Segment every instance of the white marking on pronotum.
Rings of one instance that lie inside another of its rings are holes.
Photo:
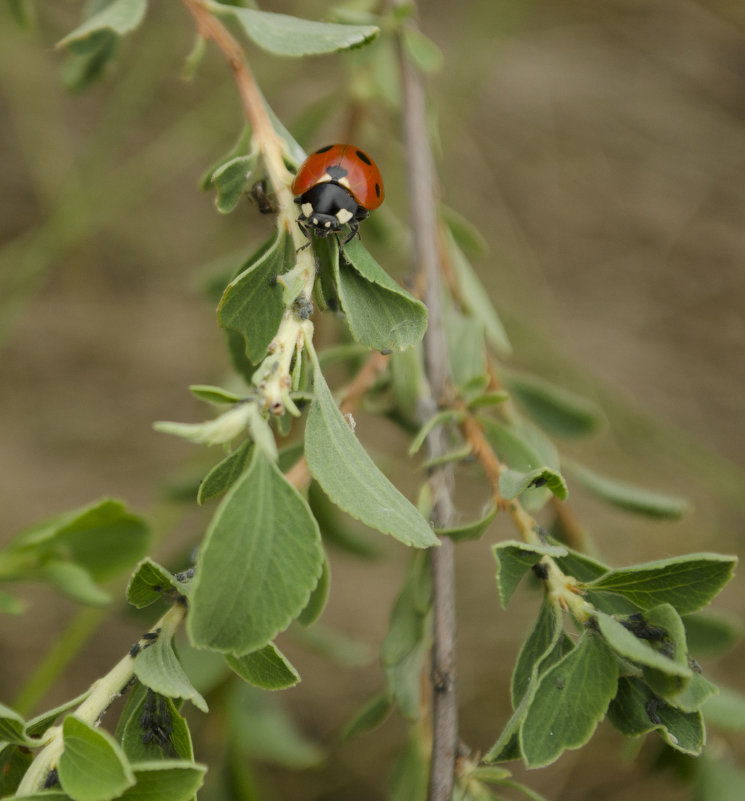
[[[348,222],[352,219],[354,215],[349,210],[345,209],[339,209],[336,214],[336,216],[340,223],[344,224]]]
[[[301,210],[303,214],[308,219],[313,212],[313,207],[311,203],[305,203],[301,205]]]

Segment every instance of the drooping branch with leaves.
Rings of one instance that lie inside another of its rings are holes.
[[[682,500],[618,482],[561,456],[551,437],[592,433],[599,419],[594,405],[550,383],[509,368],[511,348],[506,332],[466,254],[477,237],[470,225],[440,203],[423,74],[440,58],[436,47],[419,30],[414,2],[397,2],[378,10],[337,10],[338,22],[317,22],[213,0],[180,0],[198,41],[187,63],[194,72],[207,46],[215,46],[232,74],[247,126],[234,149],[210,169],[206,183],[224,214],[257,192],[277,223],[271,236],[228,277],[216,310],[241,388],[193,385],[193,395],[223,410],[205,423],[157,422],[157,430],[225,450],[197,487],[196,502],[216,505],[192,564],[174,574],[148,557],[149,525],[116,502],[104,500],[50,519],[19,535],[0,552],[0,580],[44,580],[82,604],[101,605],[110,600],[100,583],[132,569],[125,596],[134,608],[168,607],[83,696],[27,720],[11,707],[0,707],[0,791],[3,797],[84,801],[193,799],[209,768],[194,751],[183,703],[209,716],[210,693],[198,690],[173,645],[182,623],[191,648],[214,660],[220,693],[235,702],[244,732],[258,740],[278,730],[258,692],[293,687],[300,674],[273,641],[291,627],[310,636],[332,589],[325,547],[335,541],[338,510],[401,543],[395,554],[409,563],[380,650],[382,688],[346,726],[345,736],[362,736],[397,710],[410,729],[390,782],[391,797],[403,801],[477,801],[515,792],[540,798],[500,764],[520,758],[530,768],[545,767],[588,741],[604,717],[630,738],[655,733],[675,752],[696,756],[705,748],[704,716],[727,718],[696,658],[696,642],[716,637],[717,625],[702,612],[734,574],[735,558],[704,552],[616,568],[584,552],[566,503],[570,483],[631,512],[672,519],[686,511]],[[302,225],[292,183],[307,155],[263,99],[239,35],[276,56],[300,58],[364,47],[381,38],[402,87],[401,118],[411,213],[412,268],[406,288],[392,279],[352,230],[320,236]],[[505,608],[522,578],[532,574],[541,607],[516,661],[509,692],[514,711],[493,745],[463,741],[459,733],[456,673],[455,562],[459,541],[481,539],[492,526],[502,537],[493,547],[498,600]],[[145,22],[146,0],[106,0],[88,5],[84,22],[59,43],[68,57],[67,75],[79,88],[99,77],[123,40]],[[355,431],[353,415],[365,402],[410,437],[408,456],[427,470],[415,503],[380,469]],[[465,470],[483,484],[485,509],[479,516],[457,508],[457,483]],[[327,314],[344,320],[346,341],[321,349],[313,324]],[[257,797],[246,772],[230,786],[233,799]],[[350,364],[351,379],[332,390],[331,365]],[[227,689],[228,674],[258,690],[249,698]],[[12,595],[1,596],[4,611],[18,611]],[[106,729],[121,695],[118,725]],[[538,522],[548,511],[553,527]],[[282,728],[283,747],[293,738]],[[344,547],[364,551],[353,539]]]

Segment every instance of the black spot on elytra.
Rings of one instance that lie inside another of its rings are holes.
[[[366,164],[371,166],[371,161],[367,155],[362,151],[359,150],[355,150],[356,154],[358,158]]]
[[[375,187],[375,188],[376,195],[379,199],[381,195],[381,189],[379,183],[376,182]]]
[[[347,175],[348,171],[340,165],[331,165],[326,169],[326,173],[334,180],[339,180]]]
[[[315,151],[316,154],[321,154],[326,152],[330,150],[333,146],[334,145],[329,145],[324,147],[323,147]]]

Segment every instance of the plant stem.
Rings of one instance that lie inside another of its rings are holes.
[[[424,87],[420,75],[408,60],[399,39],[399,51],[404,100],[404,124],[415,265],[420,283],[424,287],[423,298],[429,313],[428,329],[424,339],[425,369],[431,392],[430,397],[420,399],[419,417],[422,424],[436,412],[439,401],[447,397],[451,384],[441,300],[441,265],[436,207],[435,172],[428,134]],[[443,537],[440,547],[430,551],[433,582],[432,713],[432,749],[428,801],[450,801],[454,782],[455,763],[458,746],[458,724],[456,687],[454,543]],[[429,481],[433,500],[431,518],[435,527],[446,527],[453,520],[452,465],[442,465],[430,471]],[[429,459],[442,457],[447,449],[443,429],[436,426],[427,437]]]

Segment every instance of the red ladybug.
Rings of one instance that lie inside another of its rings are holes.
[[[342,242],[347,244],[358,232],[359,222],[367,218],[370,211],[380,206],[384,198],[382,177],[376,164],[365,152],[352,145],[342,144],[333,144],[321,148],[312,153],[301,166],[293,182],[292,189],[301,211],[297,222],[309,240],[313,235],[323,237],[339,232],[344,225],[349,225],[350,233]]]

